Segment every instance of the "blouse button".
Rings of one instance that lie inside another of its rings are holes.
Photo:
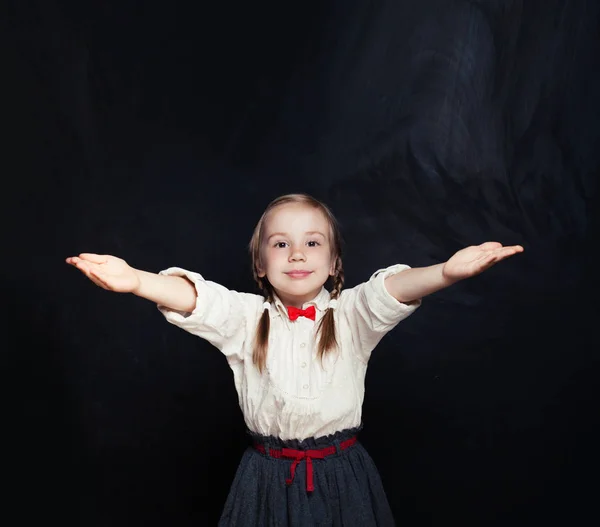
[[[305,389],[308,389],[309,385],[308,387],[308,384],[306,384],[302,387]]]
[[[304,368],[305,368],[307,364],[305,363],[307,362],[302,362],[301,367]]]
[[[303,348],[307,345],[305,343],[301,343],[300,346],[302,348]]]

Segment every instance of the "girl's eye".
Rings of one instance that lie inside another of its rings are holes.
[[[320,244],[316,241],[309,241],[308,244],[309,247],[315,247],[319,245]]]
[[[275,245],[275,247],[280,248],[284,248],[288,245],[287,244],[286,242],[276,242]]]

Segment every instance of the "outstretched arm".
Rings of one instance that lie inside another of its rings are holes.
[[[514,255],[523,251],[523,247],[519,245],[503,247],[499,242],[486,242],[480,245],[468,247],[457,252],[446,262],[426,267],[408,269],[385,279],[385,286],[389,293],[400,302],[408,304],[449,286],[459,281],[479,274],[502,260]]]
[[[131,293],[174,310],[185,312],[191,312],[195,309],[197,296],[195,286],[185,278],[178,276],[172,276],[160,275],[136,269],[130,266],[123,260],[114,256],[89,253],[83,253],[78,256],[66,258],[66,262],[80,270],[84,274],[95,284],[109,291]]]

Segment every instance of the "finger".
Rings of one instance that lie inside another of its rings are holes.
[[[76,265],[80,264],[92,264],[94,263],[88,260],[84,260],[77,256],[73,256],[75,257],[70,257],[66,259],[66,262],[72,265],[78,266]]]
[[[492,266],[499,261],[499,259],[495,253],[490,253],[486,255],[487,256],[478,262],[478,263],[482,270],[488,269],[488,268]]]
[[[75,263],[72,264],[79,270],[90,280],[96,285],[103,288],[107,288],[105,283],[96,276],[95,275],[92,268],[88,263],[81,260],[79,260]]]
[[[506,247],[499,250],[496,254],[496,256],[500,259],[504,259],[520,252],[524,249],[518,249],[515,247]]]
[[[484,250],[492,250],[497,249],[502,247],[502,243],[491,241],[481,243],[478,247]]]
[[[87,274],[91,271],[93,265],[96,265],[79,259],[76,259],[73,264],[76,268],[83,272]]]
[[[85,276],[91,280],[96,284],[104,288],[109,287],[106,285],[105,278],[99,277],[99,271],[97,267],[98,264],[92,264],[81,260],[75,265]]]
[[[79,255],[79,259],[80,258],[87,261],[98,264],[106,263],[108,259],[108,255],[100,255],[93,253],[82,253]]]

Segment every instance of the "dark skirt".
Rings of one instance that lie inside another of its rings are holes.
[[[377,468],[365,449],[358,441],[345,450],[339,448],[341,443],[355,435],[358,429],[344,431],[325,437],[285,441],[272,437],[265,437],[251,434],[252,441],[264,445],[266,452],[262,453],[250,446],[243,455],[233,482],[219,523],[219,527],[311,527],[315,526],[356,527],[395,526],[394,521]],[[308,493],[306,483],[306,460],[297,463],[294,478],[290,485],[286,484],[293,460],[275,458],[268,455],[269,449],[291,448],[297,450],[319,449],[334,445],[337,452],[323,459],[312,459],[314,490]]]

